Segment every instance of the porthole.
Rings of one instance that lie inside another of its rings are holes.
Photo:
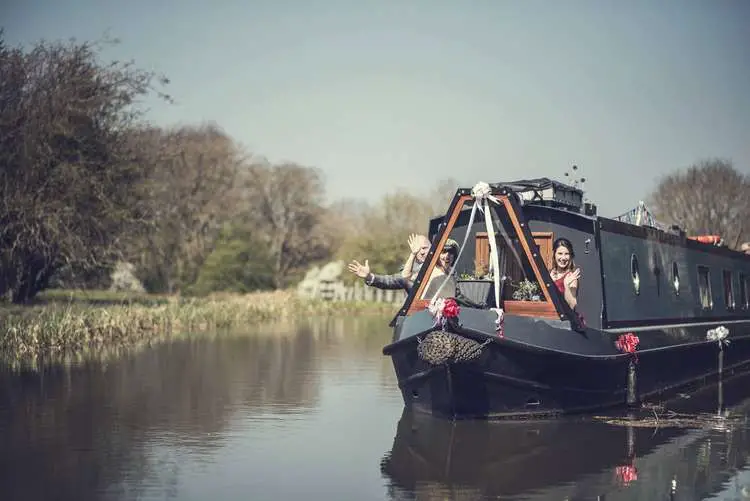
[[[680,283],[678,266],[676,262],[673,262],[672,269],[672,283],[675,295],[679,296],[680,290]]]
[[[631,275],[633,283],[634,291],[635,295],[639,295],[640,291],[640,278],[638,261],[636,255],[632,253],[631,258]]]

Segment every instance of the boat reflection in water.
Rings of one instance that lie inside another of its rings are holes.
[[[697,500],[712,496],[716,499],[750,499],[750,473],[740,471],[747,465],[750,452],[748,375],[715,385],[685,398],[669,401],[658,407],[639,410],[638,415],[577,419],[555,419],[532,421],[451,421],[405,410],[399,422],[392,450],[381,460],[381,472],[389,481],[388,493],[393,500],[496,499],[563,500],[585,499],[660,500]]]

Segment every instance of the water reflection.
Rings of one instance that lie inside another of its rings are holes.
[[[383,362],[380,350],[389,335],[384,319],[328,319],[293,325],[267,325],[246,336],[198,336],[150,349],[111,363],[92,361],[73,367],[50,366],[34,372],[0,371],[0,489],[2,499],[137,499],[154,492],[181,499],[188,470],[216,462],[220,454],[239,440],[256,447],[264,441],[264,436],[253,436],[254,430],[264,429],[266,436],[278,441],[273,433],[320,409],[321,391],[328,371],[353,379],[351,375],[368,369],[367,380],[375,380],[380,387],[393,382],[389,365]]]
[[[721,396],[727,404],[736,406],[729,411],[722,410],[721,416],[696,414],[695,428],[673,427],[665,417],[657,424],[643,419],[635,421],[636,426],[613,425],[589,418],[497,423],[467,422],[451,422],[405,412],[401,415],[392,449],[382,460],[381,470],[390,483],[387,489],[392,500],[536,499],[698,500],[715,494],[718,499],[750,499],[749,483],[741,483],[741,469],[747,466],[750,453],[750,435],[746,416],[750,408],[747,389],[750,378],[745,377],[724,383]],[[715,405],[720,396],[713,386],[688,399],[682,398],[665,403],[660,415],[666,416],[666,410],[682,413],[716,412]]]
[[[750,483],[748,423],[743,420],[750,408],[750,378],[727,381],[723,388],[722,419],[707,420],[700,430],[660,426],[617,426],[589,419],[494,423],[453,423],[405,413],[390,360],[380,352],[391,336],[385,318],[330,318],[291,325],[268,325],[241,336],[191,336],[119,359],[87,362],[73,367],[50,366],[36,372],[0,371],[0,500],[129,500],[133,499],[226,500],[359,500],[572,499],[741,499]],[[714,388],[690,398],[666,403],[660,414],[705,411],[716,415],[719,398]]]

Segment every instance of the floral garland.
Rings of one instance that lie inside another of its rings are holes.
[[[627,353],[631,353],[636,363],[638,362],[638,358],[636,353],[636,349],[639,343],[639,339],[636,335],[631,332],[622,335],[618,337],[615,343],[616,348],[622,352]]]

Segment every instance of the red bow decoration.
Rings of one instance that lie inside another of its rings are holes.
[[[637,363],[637,354],[635,354],[636,349],[639,342],[639,337],[631,333],[627,333],[618,337],[615,343],[616,348],[621,351],[627,353],[633,354]]]

